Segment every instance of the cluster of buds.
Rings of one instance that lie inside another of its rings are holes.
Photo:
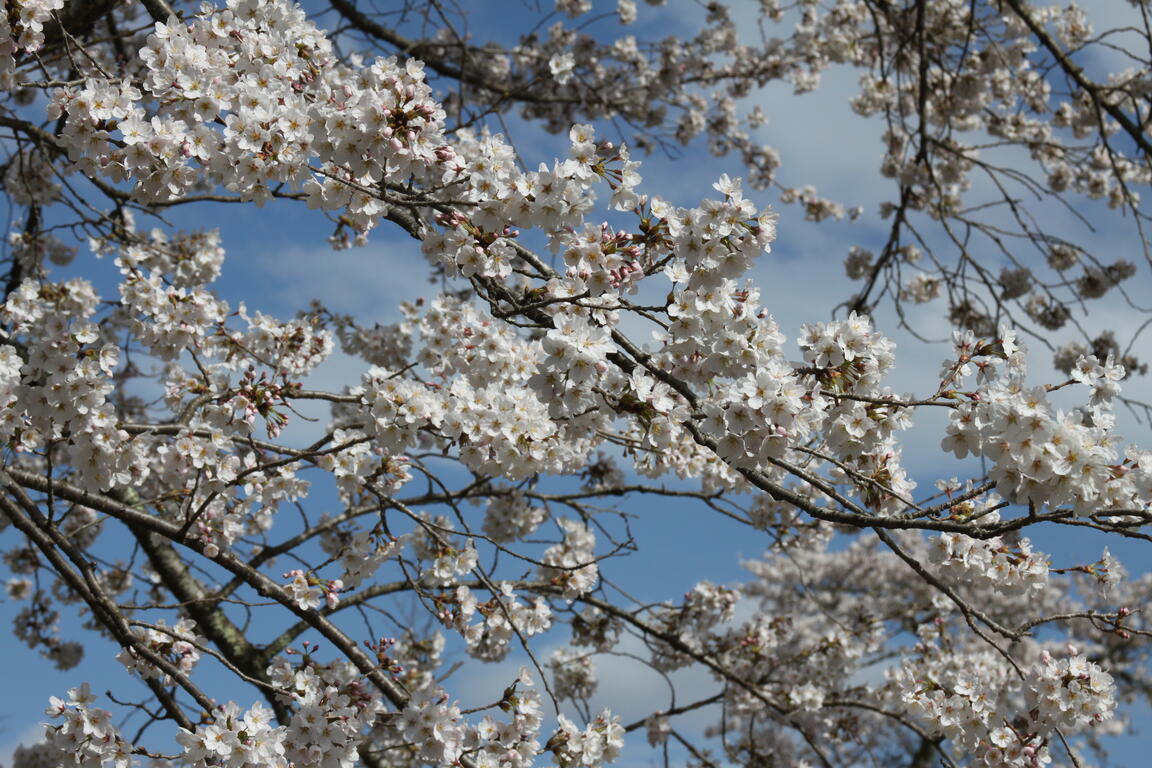
[[[258,375],[254,366],[249,366],[244,372],[235,393],[229,400],[235,418],[252,425],[259,416],[264,419],[269,437],[278,437],[288,422],[288,416],[280,407],[285,406],[285,387],[271,379],[265,371]]]

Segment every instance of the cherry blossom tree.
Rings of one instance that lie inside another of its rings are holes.
[[[46,701],[44,741],[17,750],[15,766],[419,766],[596,768],[615,761],[714,766],[1021,766],[1106,764],[1108,743],[1152,692],[1147,620],[1152,574],[1129,574],[1105,547],[1064,563],[1041,550],[1055,530],[1094,535],[1115,547],[1149,541],[1152,453],[1122,440],[1115,409],[1125,377],[1144,368],[1119,328],[1089,329],[1090,299],[1128,296],[1123,287],[1149,260],[1096,251],[1045,225],[1044,205],[1086,211],[1099,198],[1146,244],[1139,192],[1152,178],[1149,5],[1130,3],[1131,25],[1093,32],[1087,12],[1010,0],[761,1],[756,11],[711,1],[692,35],[644,40],[669,17],[628,0],[606,9],[576,0],[508,15],[524,26],[505,42],[476,43],[466,10],[439,2],[407,6],[336,0],[302,9],[285,0],[211,2],[8,0],[0,17],[2,177],[10,212],[5,300],[0,308],[0,532],[18,640],[76,675],[77,686]],[[168,213],[245,205],[254,222],[288,214],[331,224],[316,249],[354,247],[390,228],[416,242],[438,287],[433,299],[404,302],[396,323],[378,325],[315,301],[287,319],[225,301],[215,288],[228,246],[216,230],[170,227]],[[786,176],[787,159],[758,139],[766,114],[750,97],[773,80],[810,92],[831,66],[860,70],[853,110],[886,125],[878,166],[892,186],[875,210],[855,211]],[[860,289],[799,328],[779,328],[752,274],[791,221],[846,217],[886,221],[882,246],[852,245],[844,263]],[[710,581],[706,560],[680,566],[694,586],[649,600],[630,581],[650,555],[641,522],[671,503],[692,508],[692,538],[729,524],[758,551],[738,584]],[[930,390],[898,395],[889,383],[896,347],[870,319],[881,311],[934,301],[957,329]],[[742,166],[682,204],[645,186],[644,167],[699,141]],[[910,477],[901,449],[940,413],[941,478]],[[539,163],[500,127],[511,116],[560,136],[555,159]],[[599,695],[603,665],[644,684],[644,712],[624,712]],[[1055,346],[1056,368],[1029,371],[1022,341],[1040,345],[1067,323],[1082,335]],[[82,681],[110,640],[125,679],[105,694]],[[340,353],[359,371],[343,388],[317,389],[312,374]],[[312,440],[292,438],[302,408],[326,408]],[[120,276],[107,293],[91,279],[98,258]],[[779,200],[780,215],[749,198],[744,186]],[[61,619],[82,624],[91,637],[63,633]]]

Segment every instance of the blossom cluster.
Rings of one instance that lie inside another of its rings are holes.
[[[596,585],[599,579],[599,569],[595,557],[596,538],[590,526],[568,518],[560,518],[557,522],[563,532],[563,541],[545,550],[540,571],[541,577],[560,587],[564,598],[571,601],[580,595],[590,592]]]
[[[560,768],[594,768],[615,760],[623,746],[624,727],[619,724],[619,718],[611,716],[610,712],[604,710],[582,731],[564,715],[558,715],[560,726],[544,748],[553,752]]]
[[[291,594],[296,606],[303,610],[314,610],[325,604],[328,609],[334,609],[339,603],[339,595],[344,586],[342,580],[338,579],[325,581],[309,575],[300,569],[295,569],[284,574],[284,578],[292,579],[285,587]]]
[[[195,622],[189,619],[180,619],[173,627],[168,628],[162,618],[154,627],[134,627],[135,642],[160,657],[170,661],[177,670],[186,675],[192,672],[201,656],[199,649],[207,640],[195,633]],[[122,648],[117,658],[126,669],[147,678],[160,678],[167,684],[172,684],[167,674],[163,674],[148,660],[141,657],[135,646]]]
[[[562,768],[598,768],[619,756],[625,728],[605,709],[583,728],[564,715],[546,740],[542,697],[524,670],[499,699],[470,710],[446,686],[445,660],[458,651],[491,662],[567,623],[572,640],[550,658],[552,694],[586,710],[597,689],[596,655],[617,653],[667,675],[695,664],[707,669],[722,709],[720,744],[729,762],[802,764],[813,755],[888,754],[909,721],[959,754],[990,766],[1035,766],[1050,760],[1056,730],[1090,734],[1113,717],[1119,682],[1148,686],[1130,641],[1143,619],[1066,585],[1050,558],[1002,524],[1001,506],[1029,504],[1031,513],[1144,516],[1152,493],[1152,452],[1120,448],[1112,406],[1126,372],[1113,356],[1067,355],[1068,383],[1030,387],[1019,346],[973,302],[952,306],[956,347],[927,398],[895,394],[887,384],[896,350],[863,311],[801,327],[791,348],[750,272],[776,239],[776,217],[745,194],[742,179],[720,175],[713,196],[686,207],[647,193],[629,147],[600,138],[587,120],[612,115],[656,129],[660,104],[677,106],[676,139],[707,133],[717,151],[743,154],[753,189],[773,184],[778,158],[750,138],[764,116],[738,117],[735,100],[750,83],[785,78],[805,92],[832,60],[873,66],[854,29],[898,35],[899,21],[856,2],[798,5],[801,33],[768,52],[741,43],[729,10],[709,2],[705,27],[685,45],[591,40],[562,20],[513,51],[481,56],[467,86],[516,100],[567,137],[566,157],[529,167],[506,138],[464,123],[462,105],[436,101],[419,57],[428,57],[439,77],[469,44],[442,36],[387,59],[346,55],[296,6],[282,0],[235,0],[158,22],[135,38],[134,56],[77,58],[77,72],[43,84],[68,168],[48,146],[17,150],[2,177],[13,201],[32,212],[72,194],[64,172],[81,173],[118,204],[84,223],[93,253],[113,257],[120,276],[118,302],[104,305],[86,280],[53,281],[43,263],[70,255],[30,226],[13,237],[13,285],[0,310],[0,438],[21,495],[0,520],[37,519],[25,507],[44,505],[48,537],[6,551],[20,638],[65,666],[78,660],[79,646],[58,640],[54,602],[99,605],[136,585],[153,600],[123,599],[123,611],[205,611],[213,621],[134,622],[132,644],[117,657],[157,691],[180,685],[207,711],[179,731],[180,761],[193,766],[348,768],[370,753],[392,764],[527,768],[547,753]],[[920,136],[891,124],[882,169],[901,184],[897,223],[920,209],[942,218],[957,213],[979,153],[956,136],[977,129],[1027,144],[1062,187],[1132,205],[1127,185],[1147,182],[1147,171],[1110,150],[1077,167],[1040,119],[1052,96],[1017,22],[973,20],[970,2],[921,3],[919,24],[940,31],[933,49],[902,46],[918,78],[865,77],[854,107],[862,114],[926,111]],[[404,307],[402,322],[371,327],[318,306],[287,321],[222,300],[213,286],[226,256],[217,232],[138,231],[132,209],[188,202],[198,195],[256,203],[292,196],[333,216],[337,246],[357,241],[386,216],[418,238],[443,291]],[[688,497],[753,530],[768,547],[741,586],[699,581],[677,601],[606,600],[615,588],[604,561],[633,544],[628,514],[596,500],[635,492]],[[944,504],[916,501],[899,440],[921,402],[949,409],[945,449],[985,459],[997,497],[946,483]],[[134,752],[82,687],[52,704],[45,748],[23,754],[28,763],[129,766]],[[902,298],[923,303],[945,293],[951,275],[919,266],[919,249],[898,243],[900,223],[884,253],[853,247],[846,266],[853,280],[911,269]],[[0,87],[15,78],[16,54],[39,48],[56,0],[24,0],[0,21]],[[1065,243],[1047,242],[1044,260],[1083,298],[1100,297],[1133,273],[1128,263],[1098,264]],[[275,705],[212,705],[189,680],[210,645]],[[991,278],[997,294],[1046,328],[1064,323],[1068,311],[1030,270],[1010,265]],[[237,643],[233,602],[262,624],[273,602],[291,611],[293,624],[266,647]],[[364,373],[341,393],[304,388],[338,343]],[[304,447],[284,433],[304,399],[332,402],[332,418],[318,441]],[[94,551],[104,525],[122,518],[148,563],[112,563]],[[1138,606],[1152,594],[1152,583],[1125,584],[1108,554],[1098,564],[1072,567]],[[1084,135],[1108,131],[1083,91],[1057,110],[1053,125]],[[1061,627],[1081,643],[1064,655],[1026,633],[1047,616],[1085,616],[1087,628]],[[781,191],[815,221],[846,215],[840,204],[802,186]],[[41,588],[55,546],[93,578]],[[1075,12],[1037,11],[1070,46],[1092,39]],[[340,507],[321,515],[301,503],[290,524],[281,510],[332,484]],[[650,742],[670,745],[677,699],[648,717]],[[340,652],[326,663],[313,646],[275,656],[303,632],[316,632]],[[427,630],[385,601],[407,592],[435,618]],[[155,362],[164,391],[143,401],[128,384]],[[1011,638],[1023,677],[971,625]],[[962,33],[976,35],[972,66],[944,67]],[[358,608],[372,636],[361,645],[349,635],[348,607]],[[543,491],[549,475],[581,476],[561,494]],[[587,0],[562,0],[556,9],[574,19],[590,10]],[[1056,390],[1086,395],[1083,406],[1061,410]],[[215,561],[203,569],[179,561],[187,550]],[[958,134],[923,143],[945,118]],[[636,3],[620,0],[618,19],[636,21]],[[945,528],[930,540],[894,527]],[[376,623],[402,627],[399,639],[376,632]],[[1096,660],[1129,667],[1115,680]]]
[[[115,768],[128,768],[132,761],[132,746],[122,738],[112,719],[112,712],[92,706],[95,699],[87,682],[69,690],[67,702],[54,696],[44,713],[54,720],[60,719],[60,724],[45,724],[45,752],[49,754],[53,764],[73,763],[79,765],[111,765]]]
[[[957,534],[945,532],[933,541],[933,559],[941,565],[941,572],[952,579],[1021,595],[1046,589],[1048,582],[1049,566],[1044,556],[1033,551],[1026,537],[1013,546],[995,537],[988,540],[980,540]]]
[[[357,71],[338,63],[328,39],[294,5],[233,0],[226,9],[214,9],[186,24],[174,18],[158,24],[140,53],[140,86],[94,77],[78,88],[60,88],[53,96],[52,113],[69,116],[61,141],[78,171],[115,180],[134,179],[137,197],[163,201],[185,194],[202,175],[249,200],[265,202],[279,183],[306,190],[310,204],[329,210],[341,210],[360,233],[372,227],[387,210],[379,198],[356,189],[416,177],[438,181],[456,175],[452,151],[443,141],[443,111],[432,101],[419,62],[411,58],[403,68],[393,60],[380,59]]]
[[[941,387],[960,388],[968,377],[977,374],[976,386],[952,414],[942,446],[960,458],[972,454],[985,457],[991,461],[990,478],[996,482],[997,490],[1010,501],[1072,507],[1078,514],[1087,515],[1099,511],[1140,509],[1152,488],[1151,459],[1135,447],[1121,452],[1110,405],[1123,371],[1109,361],[1104,366],[1090,356],[1077,363],[1073,379],[1092,389],[1088,405],[1068,412],[1054,406],[1045,387],[1026,386],[1024,356],[1007,330],[997,340],[981,342],[962,332],[955,335],[956,357],[945,364]]]
[[[0,352],[3,398],[5,403],[0,416],[0,436],[21,452],[42,451],[48,443],[69,434],[67,464],[78,468],[80,481],[94,490],[134,481],[147,471],[144,451],[128,442],[128,434],[118,428],[114,409],[107,399],[113,388],[111,376],[119,364],[119,349],[107,340],[98,325],[92,321],[99,299],[88,282],[78,279],[56,284],[26,279],[10,294],[0,310],[0,316],[17,334],[33,336],[38,342],[25,358],[11,345],[4,345]]]
[[[0,14],[0,78],[0,91],[13,91],[18,80],[16,55],[23,52],[33,54],[44,45],[44,28],[54,12],[60,10],[64,5],[64,0],[24,0],[17,5],[14,5],[11,13]]]
[[[283,695],[296,706],[284,730],[285,757],[291,765],[321,768],[350,768],[359,762],[358,746],[362,743],[365,731],[373,725],[385,706],[378,694],[365,684],[356,668],[348,662],[318,664],[309,659],[297,667],[282,657],[268,669],[269,677],[280,686]]]
[[[445,625],[456,629],[465,638],[470,655],[493,662],[502,659],[508,654],[515,639],[523,641],[547,631],[552,625],[552,611],[544,599],[537,597],[528,606],[518,600],[510,583],[502,582],[490,600],[480,603],[469,587],[459,585],[451,597],[443,600],[449,607],[441,609],[440,619]],[[478,615],[480,619],[479,623],[471,623]]]
[[[287,768],[289,763],[285,756],[285,726],[272,725],[273,713],[268,707],[258,702],[242,713],[238,705],[231,701],[218,707],[212,714],[212,722],[192,730],[181,729],[175,738],[184,750],[184,758],[193,766],[223,765],[229,768],[254,768],[259,765],[274,768]]]
[[[400,540],[383,536],[376,531],[342,531],[337,529],[321,539],[321,544],[331,557],[338,558],[343,570],[342,578],[338,579],[342,588],[350,590],[371,579],[382,564],[389,558],[394,555],[401,544]]]
[[[1042,766],[1052,761],[1049,753],[1055,728],[1068,735],[1099,724],[1113,717],[1114,689],[1111,676],[1070,648],[1066,657],[1057,659],[1047,650],[1041,651],[1022,686],[1015,673],[991,651],[952,657],[941,651],[946,641],[939,637],[939,627],[922,627],[923,656],[888,674],[891,681],[918,715],[931,723],[934,730],[969,751],[985,766]]]

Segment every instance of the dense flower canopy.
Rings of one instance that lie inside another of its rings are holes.
[[[1092,299],[1123,296],[1142,259],[1095,251],[1042,224],[1037,203],[1092,205],[1122,213],[1145,244],[1140,188],[1152,183],[1150,6],[1130,3],[1135,25],[1094,33],[1086,11],[1010,0],[761,0],[756,41],[741,32],[736,4],[708,3],[693,35],[655,38],[661,11],[620,0],[605,14],[589,0],[559,0],[539,25],[521,8],[516,40],[478,45],[464,31],[465,11],[433,3],[382,10],[348,0],[300,7],[286,0],[208,2],[7,0],[0,22],[2,182],[11,214],[0,328],[0,543],[19,641],[77,675],[77,687],[48,701],[43,741],[16,751],[15,767],[53,766],[597,768],[620,759],[695,765],[1020,766],[1106,764],[1108,743],[1152,692],[1146,617],[1152,574],[1129,574],[1106,548],[1063,563],[1042,551],[1044,537],[1061,528],[1147,544],[1152,513],[1152,453],[1120,436],[1122,383],[1145,367],[1117,328],[1087,329]],[[215,229],[180,230],[165,214],[244,205],[254,221],[313,215],[341,250],[394,230],[415,240],[427,263],[393,324],[379,324],[314,301],[286,319],[263,312],[257,288],[238,305],[220,295],[229,244]],[[893,195],[868,212],[783,182],[780,153],[758,140],[766,116],[748,95],[777,80],[804,94],[835,66],[860,70],[853,111],[885,121],[879,168]],[[789,222],[875,216],[885,222],[881,248],[852,245],[843,265],[859,289],[797,329],[780,327],[756,277]],[[680,566],[694,586],[650,600],[630,584],[651,552],[638,531],[663,504],[689,504],[701,540],[719,523],[741,530],[744,580],[715,584],[704,561]],[[955,328],[931,390],[904,395],[890,384],[898,350],[872,317],[933,302]],[[645,185],[645,165],[698,139],[745,171],[719,175],[686,204]],[[61,615],[117,646],[123,684],[103,697],[83,682],[85,643],[60,630]],[[953,469],[926,482],[905,467],[906,438],[930,411],[946,413],[934,442]],[[653,683],[640,713],[601,699],[598,664]],[[500,127],[508,114],[557,136],[557,158],[533,164]],[[1052,344],[1056,370],[1030,368],[1024,345],[1071,323],[1081,335]],[[341,355],[358,371],[339,387],[315,388],[315,374]],[[316,402],[327,415],[307,442],[290,432]],[[1100,52],[1120,51],[1129,66],[1100,75]],[[119,275],[109,293],[92,276],[98,259]],[[997,256],[980,258],[973,239],[995,243]],[[779,214],[752,198],[773,189]],[[419,298],[429,272],[436,295]]]

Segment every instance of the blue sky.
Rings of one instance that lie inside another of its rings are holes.
[[[753,96],[770,117],[761,138],[779,148],[784,160],[782,179],[798,186],[810,183],[849,206],[863,205],[869,213],[860,223],[805,223],[797,207],[780,206],[779,239],[754,272],[764,302],[792,340],[801,323],[828,319],[831,306],[854,291],[842,268],[849,245],[858,243],[878,250],[889,228],[872,215],[882,195],[892,196],[891,183],[878,177],[881,125],[854,115],[846,103],[856,84],[854,72],[828,73],[820,90],[797,99],[786,86],[773,86]],[[228,256],[219,286],[223,297],[285,318],[318,297],[334,311],[350,313],[367,322],[396,320],[397,301],[432,292],[417,244],[398,230],[381,226],[366,247],[333,254],[326,244],[331,224],[302,205],[275,203],[262,210],[214,204],[169,214],[178,228],[219,227]],[[703,537],[698,511],[684,504],[661,504],[659,509],[634,506],[642,552],[614,572],[655,598],[674,598],[702,578],[725,583],[741,579],[740,557],[755,557],[766,542],[751,541],[744,531],[709,516]],[[1,673],[8,693],[0,698],[0,763],[5,764],[13,746],[36,736],[46,700],[86,678],[97,691],[133,689],[112,657],[116,649],[94,637],[81,670],[62,673],[10,637]],[[743,175],[733,158],[713,158],[697,143],[674,161],[655,155],[644,160],[644,186],[683,206],[714,195],[711,184],[720,174]],[[925,345],[899,329],[890,310],[879,311],[876,325],[898,342],[897,368],[890,383],[896,391],[929,391],[946,345]],[[1045,225],[1097,243],[1102,249],[1140,260],[1130,224],[1091,204],[1083,210],[1099,227],[1089,234],[1055,208],[1047,209]],[[905,462],[924,490],[935,478],[963,474],[938,447],[940,431],[931,426],[932,414],[920,414],[921,426],[905,442]],[[529,165],[567,152],[566,137],[550,136],[511,117],[507,122]],[[1038,547],[1053,554],[1059,566],[1097,560],[1104,541],[1057,532]],[[654,19],[658,34],[691,28],[697,5],[673,0],[673,11],[640,7],[642,27]],[[334,389],[356,380],[365,366],[338,355],[313,377],[312,386]],[[642,706],[648,691],[620,675],[604,674],[603,698],[625,708]],[[458,687],[492,690],[505,684],[521,661],[509,661],[495,669],[477,669],[458,681]],[[910,315],[911,324],[926,337],[945,339],[950,331],[939,303],[919,307]],[[1131,326],[1134,315],[1119,302],[1096,303],[1090,307],[1093,324]],[[477,39],[507,38],[504,14],[476,12],[471,19]],[[1147,553],[1112,541],[1107,542],[1133,572],[1142,572]],[[111,291],[116,271],[108,261],[95,265],[82,254],[76,267],[101,273],[98,284]],[[250,702],[255,696],[216,677],[218,698]],[[1146,266],[1126,287],[1136,296],[1148,296],[1152,281]],[[1137,738],[1116,753],[1120,764],[1142,765]],[[294,427],[288,438],[303,443],[322,426],[326,414],[317,408],[320,425]],[[1050,378],[1050,355],[1034,344],[1034,373]],[[1133,382],[1125,392],[1152,401],[1152,386],[1144,379]],[[1125,437],[1152,444],[1147,426],[1132,424]],[[0,601],[0,627],[5,626],[20,605]],[[750,194],[761,205],[775,202],[771,194]],[[651,754],[642,745],[635,765],[644,765]],[[73,620],[64,621],[65,634],[80,632]],[[1113,14],[1117,1],[1097,12]],[[1150,725],[1147,710],[1136,719]],[[635,33],[653,34],[649,25]]]

